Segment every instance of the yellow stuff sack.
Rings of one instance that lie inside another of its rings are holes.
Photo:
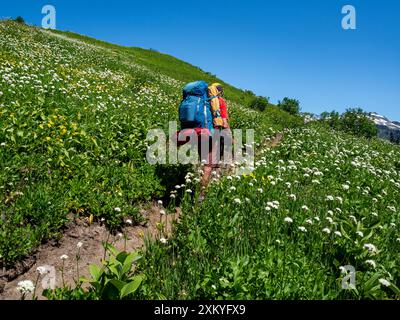
[[[213,86],[209,86],[208,91],[209,98],[211,99],[210,104],[211,102],[211,109],[213,116],[213,121],[214,127],[223,127],[223,119],[221,118],[220,111],[220,106],[218,96],[219,92],[217,88],[218,87],[211,85]]]

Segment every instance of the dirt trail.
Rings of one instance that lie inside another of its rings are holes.
[[[277,133],[275,137],[271,140],[269,140],[263,143],[263,147],[267,147],[272,148],[277,147],[283,139],[284,136],[283,133]]]
[[[143,246],[145,236],[149,235],[155,238],[159,238],[159,232],[156,225],[160,222],[160,207],[154,203],[148,209],[142,210],[141,214],[148,221],[142,225],[124,228],[123,232],[128,238],[125,245],[125,241],[121,234],[111,235],[105,226],[99,223],[94,223],[91,225],[85,220],[72,220],[68,223],[61,240],[57,242],[54,240],[40,246],[34,254],[24,261],[19,263],[16,269],[10,270],[1,278],[2,274],[0,270],[0,300],[20,299],[20,295],[16,290],[19,281],[30,280],[35,284],[38,274],[36,270],[39,266],[51,266],[55,268],[56,274],[56,287],[61,287],[63,284],[61,273],[62,265],[61,255],[65,255],[69,256],[64,265],[64,280],[66,285],[73,286],[76,278],[77,280],[77,270],[76,257],[78,250],[76,245],[80,242],[83,244],[80,250],[79,271],[79,276],[90,277],[88,266],[94,263],[100,265],[104,255],[104,249],[101,242],[108,240],[113,243],[118,250],[122,250],[133,251]],[[166,232],[168,235],[171,231],[171,225],[174,218],[178,218],[180,214],[180,209],[176,207],[176,214],[162,215],[162,221],[167,223]],[[42,289],[41,282],[39,281],[36,294],[39,295],[39,300],[46,299],[41,295]]]

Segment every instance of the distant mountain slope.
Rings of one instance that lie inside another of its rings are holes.
[[[370,116],[378,128],[379,132],[378,134],[380,138],[391,140],[395,140],[400,139],[400,122],[395,121],[391,121],[387,118],[377,113],[373,112],[374,113],[370,113]]]

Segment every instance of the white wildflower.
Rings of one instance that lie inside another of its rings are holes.
[[[35,287],[32,281],[29,280],[26,280],[18,282],[17,291],[21,293],[22,294],[31,293],[34,291]]]
[[[77,244],[77,248],[80,249],[83,245],[83,243],[82,242],[78,242]]]
[[[382,278],[380,280],[379,278],[379,283],[382,285],[386,287],[388,287],[392,284],[387,280]]]
[[[374,268],[376,268],[376,262],[373,260],[366,260],[365,263],[370,265]]]
[[[369,251],[370,252],[375,253],[377,252],[377,248],[372,244],[368,243],[366,245],[365,243],[363,247]]]
[[[356,233],[359,237],[363,238],[364,236],[363,232],[361,231],[357,231]]]
[[[303,226],[301,226],[297,228],[299,229],[299,230],[303,232],[307,232],[307,229]]]
[[[240,204],[241,204],[241,200],[239,198],[235,198],[234,201],[235,203]]]
[[[69,258],[67,254],[66,256],[65,254],[61,256],[60,259],[64,261],[68,259]]]
[[[121,208],[117,207],[116,208],[115,206],[114,211],[119,212],[121,212]]]
[[[167,244],[168,240],[167,239],[163,237],[164,238],[160,238],[159,241],[164,244]]]
[[[324,232],[328,234],[332,233],[330,232],[332,231],[328,228],[324,228],[323,230],[322,228],[322,232]]]
[[[284,220],[284,222],[291,223],[293,222],[293,219],[289,217],[285,217]]]
[[[45,266],[41,266],[37,267],[36,271],[41,275],[43,275],[47,273],[47,270]]]

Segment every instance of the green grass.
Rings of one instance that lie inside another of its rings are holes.
[[[67,35],[68,37],[82,41],[86,43],[95,45],[112,50],[119,53],[123,53],[125,57],[129,57],[139,64],[147,67],[152,71],[168,76],[185,83],[202,79],[210,83],[218,82],[224,85],[224,89],[230,100],[247,106],[254,96],[244,90],[239,89],[232,86],[212,74],[170,55],[161,53],[154,50],[148,50],[136,47],[123,47],[98,40],[74,33],[54,30],[52,32],[63,35]]]

